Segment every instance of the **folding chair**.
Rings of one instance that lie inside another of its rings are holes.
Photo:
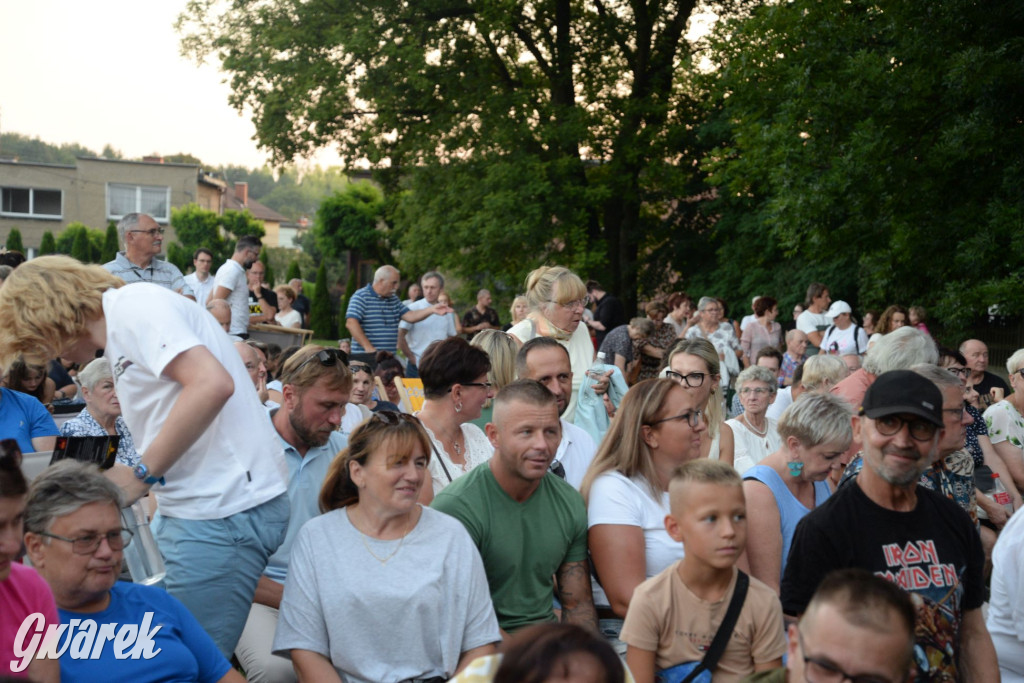
[[[399,394],[400,400],[400,406],[403,411],[410,414],[420,410],[424,402],[424,387],[421,379],[417,378],[406,378],[395,376],[394,382]]]

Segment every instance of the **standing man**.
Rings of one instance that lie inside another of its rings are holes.
[[[854,418],[854,430],[860,432],[864,466],[854,483],[841,487],[826,503],[811,511],[797,526],[781,588],[784,613],[795,616],[802,614],[819,582],[834,568],[860,567],[889,580],[909,592],[917,610],[915,655],[918,681],[998,681],[995,652],[980,610],[985,597],[983,572],[984,554],[975,525],[960,507],[940,493],[918,486],[920,475],[934,463],[944,434],[943,395],[935,384],[913,371],[897,370],[881,374],[865,393],[860,414]]]
[[[287,470],[279,441],[257,397],[244,365],[231,340],[205,310],[163,288],[146,283],[127,287],[99,266],[84,265],[65,256],[42,256],[19,267],[5,283],[0,303],[0,366],[23,354],[27,358],[60,356],[76,362],[88,362],[102,348],[111,364],[122,412],[142,459],[134,468],[118,463],[105,474],[121,488],[128,505],[153,489],[160,507],[152,526],[167,569],[165,588],[190,610],[226,657],[230,657],[244,626],[260,574],[284,537],[290,510],[286,491]]]
[[[259,238],[254,236],[244,236],[237,241],[233,255],[218,270],[215,277],[215,287],[211,299],[225,299],[231,307],[231,321],[229,334],[245,339],[248,335],[249,317],[249,296],[247,272],[258,259],[262,244]]]
[[[337,356],[336,350],[314,345],[302,348],[287,360],[281,372],[282,403],[269,413],[288,465],[288,495],[291,513],[284,542],[270,558],[267,567],[260,578],[245,627],[234,653],[251,681],[265,680],[283,683],[297,680],[290,660],[272,654],[272,647],[285,580],[287,576],[291,546],[302,525],[319,514],[318,495],[331,462],[347,445],[347,439],[338,429],[353,381],[346,365],[340,361],[326,365],[320,360],[320,353]]]
[[[215,285],[215,278],[211,273],[212,261],[213,257],[212,252],[204,247],[201,247],[195,251],[193,258],[194,272],[186,275],[184,279],[195,295],[196,301],[201,305],[205,306],[209,301]]]
[[[828,288],[823,283],[815,282],[808,287],[806,301],[806,309],[796,318],[796,329],[806,333],[809,343],[806,355],[816,355],[819,351],[825,332],[832,323],[832,319],[828,317],[827,310],[831,302]]]
[[[373,282],[356,291],[350,299],[346,313],[346,327],[352,335],[352,358],[374,363],[373,355],[379,350],[395,352],[397,348],[398,326],[400,321],[415,323],[435,314],[444,316],[452,310],[440,303],[411,312],[398,298],[396,294],[400,278],[399,270],[387,264],[376,270]]]
[[[311,309],[311,301],[302,293],[303,281],[298,278],[294,278],[289,281],[288,286],[293,289],[296,295],[296,299],[292,302],[292,308],[297,311],[302,315],[302,324],[303,328],[308,328],[308,319]]]
[[[806,358],[806,351],[808,344],[808,339],[805,333],[796,329],[788,331],[785,338],[786,347],[786,351],[783,355],[782,367],[781,368],[783,381],[782,386],[790,386],[793,382],[793,374],[798,366],[802,365]]]
[[[562,606],[561,621],[578,624],[597,632],[597,619],[592,597],[587,547],[587,515],[582,496],[567,483],[548,471],[561,436],[556,398],[544,387],[533,380],[518,380],[503,388],[495,399],[493,422],[486,425],[487,435],[496,450],[490,461],[461,476],[438,494],[431,506],[462,521],[482,556],[494,605],[504,636],[532,624],[555,621],[552,598],[557,596]]]
[[[249,270],[247,276],[248,297],[250,317],[249,321],[250,325],[260,323],[273,323],[278,309],[278,302],[276,294],[270,289],[264,286],[264,280],[266,268],[262,261],[255,260]]]
[[[606,334],[612,330],[628,322],[623,305],[616,297],[606,292],[597,281],[591,280],[586,283],[586,287],[589,298],[596,303],[593,320],[584,319],[588,325],[594,330],[597,349],[599,348]]]
[[[122,218],[117,225],[117,231],[123,250],[117,254],[114,260],[102,265],[106,270],[129,284],[141,282],[149,282],[173,291],[195,300],[193,292],[186,282],[180,270],[174,264],[155,258],[162,251],[162,239],[165,229],[157,224],[150,215],[138,213],[130,213]]]
[[[1011,392],[1007,384],[1001,377],[987,371],[989,364],[989,351],[985,343],[976,339],[965,340],[958,349],[964,357],[971,372],[967,380],[968,387],[973,387],[979,394],[982,413],[988,407],[997,402]],[[997,399],[992,389],[1001,389],[1001,396]]]
[[[522,345],[516,356],[516,374],[518,379],[531,379],[545,386],[555,397],[559,416],[564,414],[572,394],[572,382],[573,376],[568,350],[551,337],[536,337]],[[560,417],[561,438],[551,465],[551,471],[579,490],[585,473],[596,453],[596,444],[588,432]]]
[[[410,323],[403,320],[399,324],[398,345],[407,359],[405,376],[409,378],[418,378],[418,361],[433,342],[442,340],[457,334],[453,316],[445,315],[443,316],[430,316],[416,323]],[[409,311],[417,311],[436,305],[439,297],[444,288],[444,279],[437,271],[430,271],[421,277],[423,298],[413,302],[409,307]]]
[[[490,305],[492,301],[491,293],[486,289],[480,289],[477,294],[477,304],[465,313],[462,320],[463,332],[468,334],[467,339],[471,340],[477,332],[487,329],[501,329],[500,319],[496,311]]]

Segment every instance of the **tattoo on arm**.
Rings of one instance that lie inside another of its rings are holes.
[[[586,559],[581,561],[565,563],[559,567],[556,577],[559,600],[562,604],[562,621],[576,624],[597,632],[598,628],[596,611],[593,602],[589,568],[589,563]]]

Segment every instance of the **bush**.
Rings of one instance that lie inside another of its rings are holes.
[[[12,228],[6,239],[6,247],[7,251],[16,251],[24,254],[25,252],[21,234],[18,228]]]

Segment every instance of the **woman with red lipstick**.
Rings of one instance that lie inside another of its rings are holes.
[[[44,627],[51,624],[59,624],[56,606],[48,585],[34,570],[15,561],[22,549],[24,511],[28,487],[20,468],[22,454],[15,439],[0,440],[0,680],[9,677],[30,679],[37,682],[48,683],[59,681],[59,666],[56,660],[24,659],[15,655],[17,634],[26,618],[34,614],[42,614]]]
[[[333,462],[320,492],[320,508],[326,512],[303,526],[294,543],[273,647],[275,653],[290,657],[300,680],[335,683],[345,680],[372,681],[447,681],[476,657],[492,654],[501,638],[481,558],[467,531],[456,519],[416,503],[421,487],[431,485],[427,466],[431,453],[429,438],[415,416],[381,410],[352,433],[348,447]]]

